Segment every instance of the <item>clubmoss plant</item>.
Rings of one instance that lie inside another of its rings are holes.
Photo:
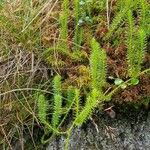
[[[65,54],[68,54],[69,52],[68,43],[67,45],[68,33],[68,28],[69,12],[70,12],[69,7],[69,0],[64,0],[62,4],[62,11],[61,11],[59,19],[60,23],[60,38],[59,36],[60,41],[58,43],[58,48],[59,52],[61,52]]]
[[[73,86],[69,86],[67,90],[67,96],[66,103],[66,107],[69,107],[73,100],[74,100],[75,94],[75,88]]]
[[[61,88],[62,90],[61,83],[61,77],[62,76],[58,75],[54,77],[53,84],[54,99],[53,109],[52,122],[52,126],[55,128],[58,126],[60,119],[62,108],[62,95]]]
[[[79,89],[75,89],[75,98],[74,96],[75,102],[75,114],[76,112],[75,116],[78,116],[80,109],[80,90]]]
[[[78,45],[80,45],[82,41],[83,28],[82,27],[82,20],[81,16],[82,10],[82,5],[84,5],[84,2],[81,4],[82,1],[78,0],[74,0],[74,8],[75,22],[75,29],[74,38],[74,42]],[[78,50],[78,46],[75,45],[75,50]]]
[[[92,89],[96,89],[100,92],[102,92],[102,88],[105,86],[106,82],[106,70],[107,66],[106,59],[106,54],[104,50],[100,48],[100,46],[97,41],[93,38],[91,41],[91,50],[90,61],[90,65],[91,79]]]
[[[54,111],[52,117],[52,125],[55,129],[58,125],[60,120],[60,118],[62,111],[62,99],[61,95],[57,95],[59,94],[55,95],[54,96]]]
[[[47,114],[48,106],[48,102],[43,94],[40,94],[38,98],[38,104],[37,102],[38,110],[38,117],[41,123],[45,124],[46,120],[47,122],[47,116],[46,118]]]
[[[140,10],[139,14],[140,12],[140,27],[144,30],[146,34],[150,34],[150,29],[149,31],[150,27],[149,29],[150,16],[149,18],[150,12],[150,4],[146,1],[148,0],[139,0]]]
[[[81,126],[84,122],[88,121],[87,120],[91,115],[95,108],[96,106],[97,108],[99,97],[99,91],[96,90],[98,89],[93,89],[91,93],[88,97],[86,101],[86,103],[84,107],[83,108],[83,109],[76,118],[74,122],[76,126]]]
[[[121,4],[123,3],[125,5],[122,7],[120,7],[120,9],[118,13],[116,15],[112,21],[112,23],[110,25],[109,31],[105,38],[108,39],[111,37],[115,30],[117,30],[118,27],[119,29],[119,25],[123,22],[126,17],[126,13],[127,13],[129,9],[131,9],[134,4],[134,3],[131,2],[131,0],[125,0],[127,1],[123,1]],[[118,9],[119,7],[121,5],[118,5]],[[119,2],[118,4],[120,4]]]
[[[128,30],[127,35],[128,33],[127,38],[127,52],[128,68],[129,76],[133,78],[136,78],[140,72],[141,70],[141,65],[144,59],[145,50],[146,46],[146,35],[144,30],[142,29],[138,29],[137,36],[136,34],[136,30],[134,26],[135,26],[134,20],[133,19],[132,12],[130,11],[128,11]]]
[[[116,84],[116,88],[112,89],[112,91],[106,92],[103,91],[103,88],[106,84],[106,55],[104,51],[100,47],[97,41],[93,38],[91,41],[91,53],[90,60],[91,80],[92,86],[90,90],[86,95],[86,99],[85,104],[81,105],[80,102],[81,97],[80,99],[81,92],[80,94],[80,89],[70,86],[67,91],[67,97],[62,97],[61,76],[59,75],[55,76],[53,82],[54,105],[54,109],[52,123],[53,126],[44,121],[45,117],[46,107],[44,106],[42,111],[40,112],[44,112],[44,117],[42,117],[41,121],[53,132],[53,136],[56,134],[66,134],[67,138],[66,142],[65,149],[68,149],[69,139],[72,129],[77,126],[80,126],[87,121],[92,114],[94,112],[95,108],[100,106],[106,101],[110,101],[112,96],[120,89],[124,89],[124,85],[129,86],[133,78],[132,77],[126,81],[120,80],[122,81]],[[61,125],[62,125],[69,114],[71,110],[75,113],[73,120],[66,130],[67,131],[61,132],[60,129]],[[63,98],[67,102],[66,106],[67,106],[64,117],[61,121],[60,119],[62,107],[62,100]],[[145,36],[142,30],[140,30],[139,33],[139,38],[141,41],[139,47],[142,51],[145,44],[143,42],[145,38]],[[145,73],[150,72],[150,68],[136,74],[136,78],[137,77]],[[44,143],[49,142],[49,138],[48,140],[44,141]],[[41,104],[37,106],[41,107]],[[40,113],[39,116],[41,116]],[[139,61],[140,63],[140,58]]]

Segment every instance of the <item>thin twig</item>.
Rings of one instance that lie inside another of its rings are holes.
[[[4,135],[5,138],[11,150],[13,150],[13,149],[8,139],[4,129],[3,126],[0,126]]]
[[[109,0],[107,0],[106,4],[107,16],[107,20],[108,30],[109,28],[110,23],[109,12]]]

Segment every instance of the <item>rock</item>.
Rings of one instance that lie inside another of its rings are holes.
[[[117,114],[115,119],[113,119],[103,114],[96,115],[100,117],[95,119],[95,123],[96,123],[98,127],[98,132],[94,124],[90,121],[85,125],[82,127],[73,129],[69,142],[69,150],[150,150],[150,112],[146,112],[146,111],[141,110],[139,111],[128,111],[124,113]],[[48,145],[47,150],[64,150],[65,138],[64,136],[61,136],[59,140],[55,140]]]

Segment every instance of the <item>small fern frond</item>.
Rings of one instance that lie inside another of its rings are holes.
[[[88,97],[85,105],[83,109],[76,118],[75,120],[75,124],[76,126],[80,126],[85,122],[86,122],[91,115],[93,111],[93,109],[97,106],[98,102],[99,92],[95,89],[93,89],[91,95],[89,96]]]
[[[44,124],[45,123],[47,119],[46,119],[48,107],[48,103],[44,95],[42,94],[41,93],[38,97],[37,105],[38,109],[38,117],[42,124],[43,123]]]
[[[52,117],[52,126],[55,128],[58,126],[61,114],[62,108],[62,96],[57,94],[55,95],[54,96],[54,111]]]
[[[91,41],[91,45],[92,51],[90,57],[90,68],[91,76],[92,88],[94,89],[98,89],[96,90],[102,91],[102,87],[105,86],[106,82],[106,70],[107,66],[106,59],[106,52],[102,49],[100,47],[98,42],[93,38]]]

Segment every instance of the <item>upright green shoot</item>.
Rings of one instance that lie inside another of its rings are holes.
[[[52,126],[55,128],[58,126],[61,114],[62,108],[62,95],[61,88],[62,90],[61,83],[61,76],[57,75],[54,77],[53,84],[54,98],[54,102],[53,106],[54,105],[53,109],[52,122]]]
[[[78,45],[80,45],[82,41],[82,34],[83,30],[80,24],[80,21],[83,21],[79,19],[81,19],[81,7],[83,6],[80,6],[80,0],[74,0],[74,8],[75,22],[75,27],[74,42],[76,43],[75,48],[75,50],[78,50]]]
[[[83,109],[76,118],[75,120],[75,124],[76,126],[80,126],[85,122],[88,120],[91,115],[95,107],[97,106],[98,102],[99,95],[99,91],[98,91],[95,89],[93,89],[91,93],[87,98],[87,100],[85,105]]]
[[[130,8],[131,10],[131,3],[132,5],[131,0],[127,0],[125,1],[124,2],[124,7],[121,7],[120,11],[117,13],[112,22],[110,26],[108,34],[107,33],[106,38],[109,39],[113,34],[116,29],[117,31],[118,26],[119,28],[120,23],[122,23],[122,22],[125,18],[126,17],[126,13],[127,13]]]
[[[90,67],[91,77],[92,89],[96,89],[100,92],[102,92],[102,88],[105,86],[106,82],[106,70],[107,66],[106,59],[106,52],[102,49],[100,47],[98,42],[93,38],[91,41],[91,47],[92,49],[90,57]]]
[[[128,11],[128,23],[127,40],[127,52],[128,68],[128,75],[132,78],[136,78],[140,72],[141,70],[141,65],[144,59],[144,55],[145,51],[144,52],[146,45],[146,35],[144,30],[143,29],[139,29],[137,33],[135,31],[138,29],[135,29],[135,26],[133,18],[132,13],[131,11]]]
[[[46,115],[47,117],[48,103],[44,95],[42,94],[40,94],[37,99],[38,113],[39,121],[40,119],[41,123],[45,124],[46,120],[47,120]]]
[[[147,23],[150,23],[150,17],[147,15],[150,15],[150,4],[147,4],[149,3],[145,0],[139,0],[140,6],[140,24],[141,28],[143,28],[146,33],[149,34],[150,34],[150,33],[147,33],[150,31],[149,28],[149,24]]]
[[[68,40],[68,27],[69,11],[69,0],[63,0],[62,7],[62,12],[61,10],[59,21],[60,19],[60,40],[58,44],[58,48],[60,52],[61,51],[63,53],[68,53],[69,50],[68,49],[67,38]]]

